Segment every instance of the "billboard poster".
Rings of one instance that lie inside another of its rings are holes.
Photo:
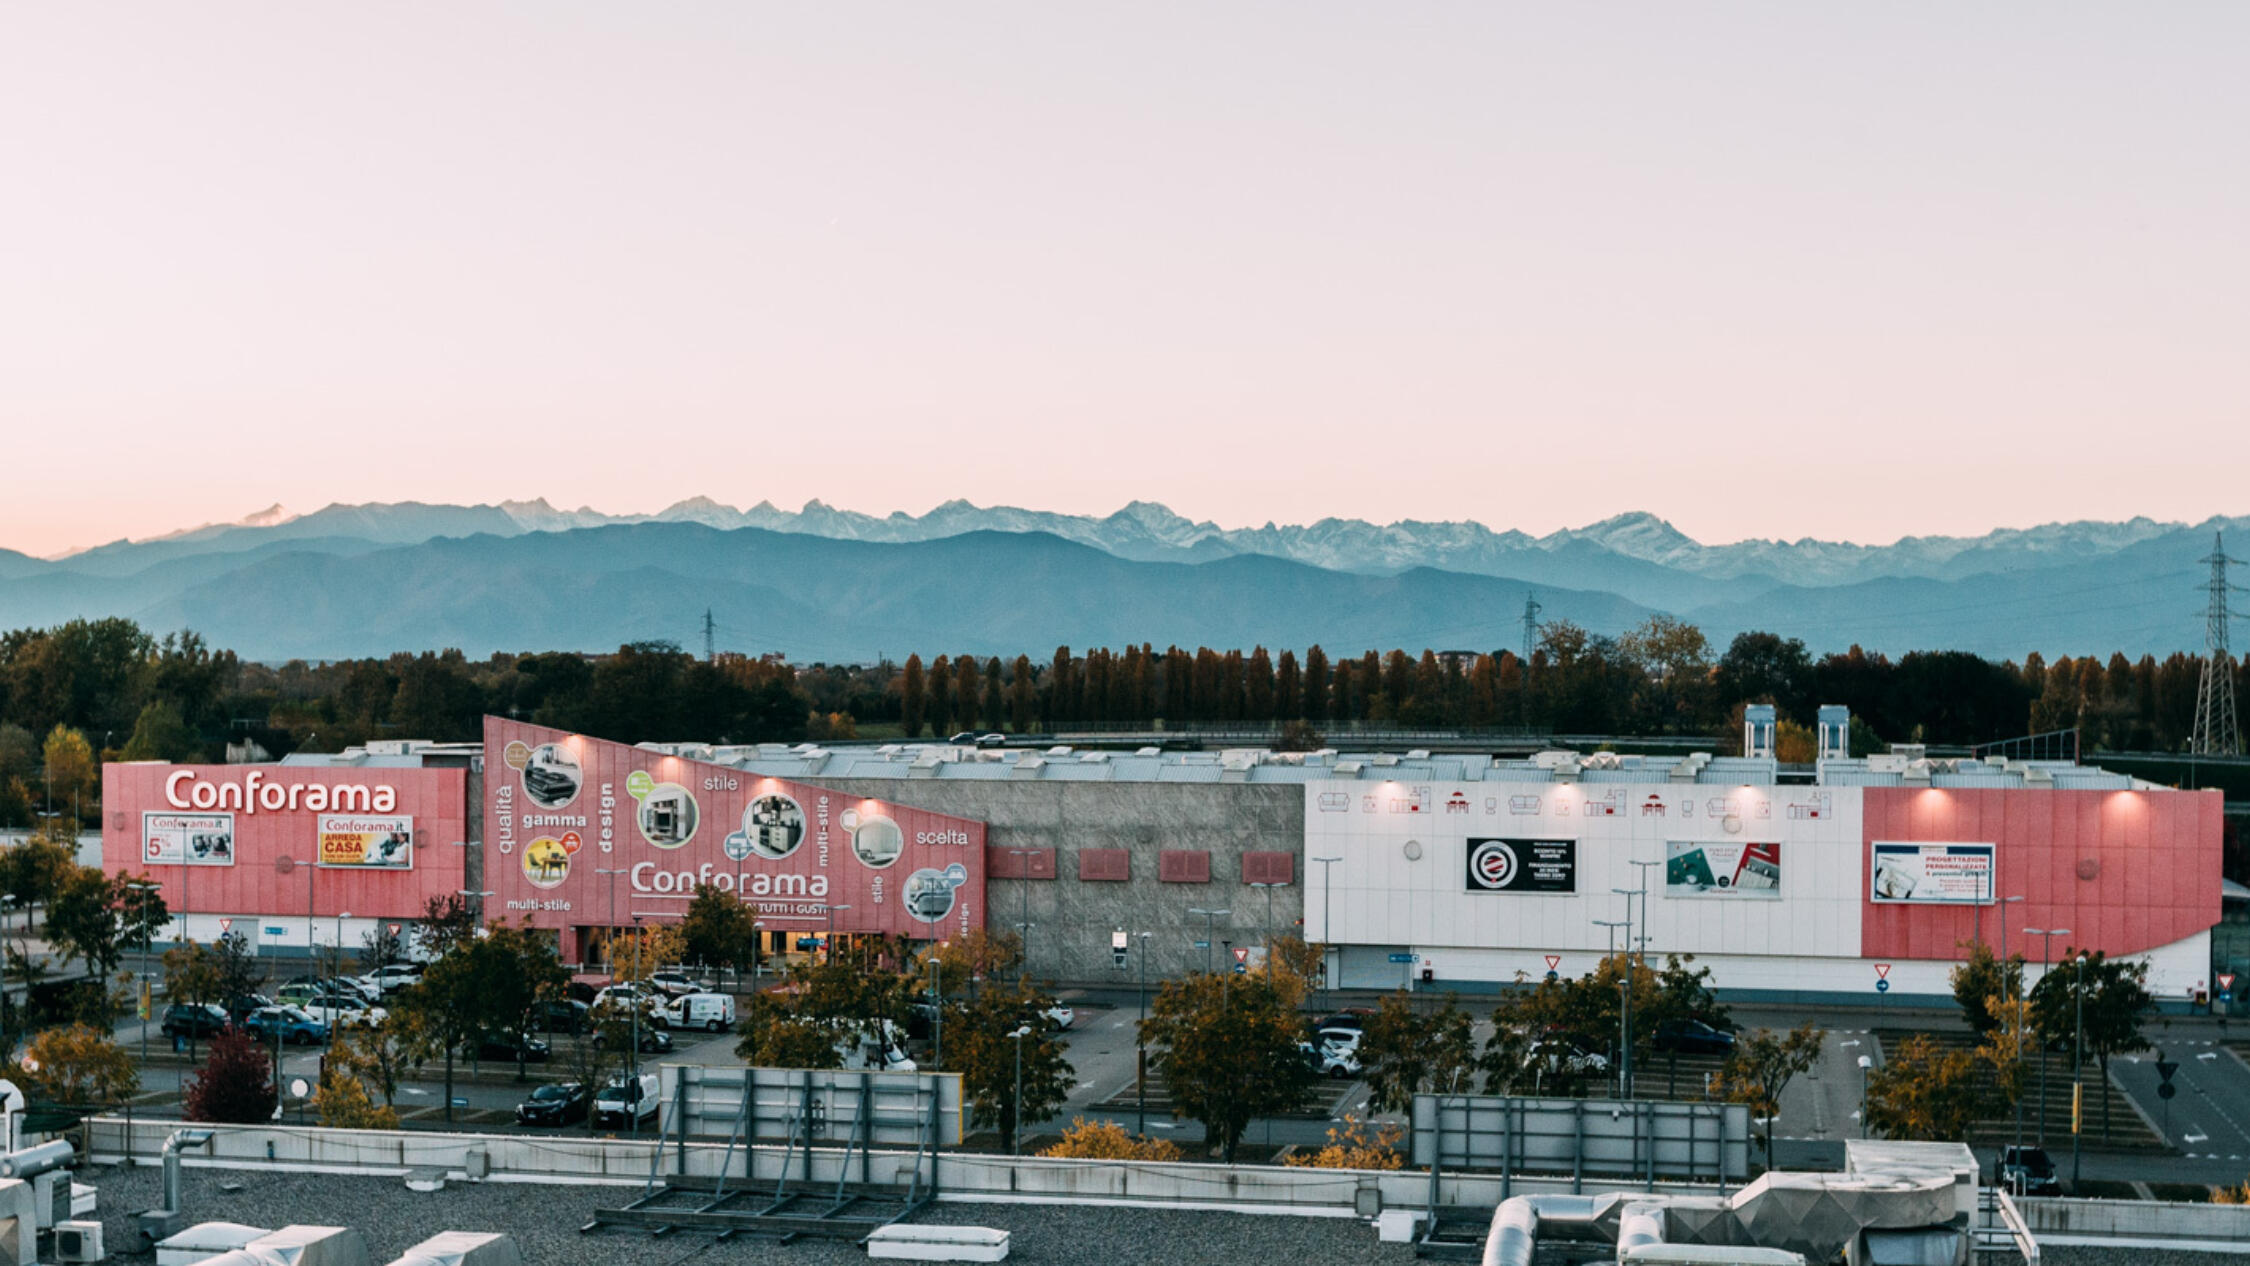
[[[983,925],[985,824],[745,771],[738,767],[496,718],[486,718],[486,880],[506,916],[548,928],[609,926],[635,915],[660,918],[684,912],[698,889],[707,886],[738,896],[771,932],[881,932],[923,940],[947,939]]]
[[[195,813],[143,812],[142,861],[147,865],[233,866],[235,858],[235,816],[231,813]]]
[[[404,815],[334,815],[319,815],[316,828],[316,857],[318,866],[406,870],[412,868],[414,843],[413,817]]]
[[[1877,904],[1992,903],[1994,888],[1994,845],[1990,843],[1934,843],[1874,841],[1870,900]]]
[[[1664,891],[1667,897],[1732,896],[1777,899],[1781,896],[1781,845],[1777,842],[1721,841],[1668,841]]]
[[[1568,893],[1575,892],[1575,840],[1472,838],[1467,840],[1465,886],[1469,892]]]

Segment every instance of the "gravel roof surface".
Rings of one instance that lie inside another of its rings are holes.
[[[659,1238],[626,1229],[579,1234],[595,1208],[615,1207],[638,1195],[638,1187],[449,1182],[440,1193],[409,1192],[401,1179],[198,1168],[183,1173],[183,1198],[191,1222],[230,1221],[271,1228],[295,1223],[351,1226],[362,1233],[378,1266],[439,1230],[498,1231],[513,1235],[531,1266],[600,1262],[604,1266],[722,1266],[733,1263],[786,1263],[807,1266],[868,1262],[864,1250],[851,1241],[802,1240],[792,1245],[683,1232]],[[942,1203],[925,1210],[916,1221],[997,1227],[1012,1232],[1010,1262],[1064,1266],[1134,1266],[1143,1262],[1177,1266],[1305,1266],[1368,1266],[1413,1263],[1412,1246],[1381,1244],[1371,1226],[1349,1219],[1072,1205]],[[77,1180],[98,1187],[107,1245],[114,1257],[135,1246],[134,1214],[157,1203],[162,1184],[157,1167],[82,1169]],[[221,1183],[241,1183],[239,1192],[221,1191]]]

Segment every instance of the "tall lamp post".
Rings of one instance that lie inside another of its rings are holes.
[[[2007,947],[2007,906],[2025,900],[2021,894],[2002,898],[1999,904],[2000,938],[2000,967],[2003,983],[2008,986],[2008,995],[2012,1012],[2019,1008],[2022,1001],[2023,981],[2019,970],[2011,979]],[[2015,1097],[2015,1118],[2014,1143],[2020,1148],[2023,1142],[2023,1101],[2022,1088],[2019,1083]],[[2011,1018],[2015,1032],[2016,1058],[2020,1070],[2022,1051],[2023,1024],[2021,1014],[2012,1014]]]
[[[2081,1143],[2083,1124],[2083,1026],[2084,970],[2089,957],[2082,949],[2076,957],[2076,976],[2074,982],[2075,1020],[2075,1034],[2073,1046],[2073,1078],[2074,1084],[2072,1134],[2072,1195],[2079,1194],[2081,1167]]]
[[[1008,1035],[1014,1040],[1014,1064],[1015,1086],[1012,1104],[1013,1128],[1011,1132],[1011,1155],[1020,1155],[1021,1138],[1024,1127],[1021,1094],[1022,1085],[1021,1046],[1022,1039],[1032,1031],[1027,1023],[1019,1027]]]
[[[1859,1115],[1862,1139],[1871,1138],[1866,1120],[1867,1104],[1867,1086],[1869,1073],[1873,1062],[1870,1056],[1863,1054],[1858,1056],[1856,1062],[1862,1078],[1862,1087],[1861,1106]]]
[[[2043,1049],[2041,1053],[2040,1094],[2041,1113],[2038,1136],[2040,1145],[2045,1146],[2048,1110],[2048,1070],[2050,1061],[2046,1058],[2047,1052]],[[2070,936],[2073,930],[2067,928],[2047,929],[2025,928],[2026,936],[2038,936],[2043,938],[2042,960],[2042,981],[2049,971],[2051,960],[2051,941],[2054,936]]]
[[[1322,933],[1323,957],[1322,972],[1329,1003],[1333,1004],[1335,987],[1335,974],[1330,970],[1329,959],[1333,938],[1330,915],[1333,887],[1332,866],[1343,859],[1339,857],[1315,857],[1308,859],[1323,866],[1322,884],[1323,888],[1323,924]]]
[[[1231,909],[1213,909],[1191,908],[1189,914],[1206,918],[1206,934],[1202,947],[1205,951],[1206,962],[1205,967],[1206,975],[1212,971],[1212,958],[1211,953],[1215,932],[1215,918],[1231,916]]]
[[[125,886],[136,893],[135,918],[141,924],[142,938],[142,960],[140,978],[137,989],[137,1005],[140,1012],[140,1053],[144,1067],[148,1057],[148,1029],[153,1016],[153,1002],[151,986],[150,941],[150,929],[147,914],[148,893],[161,891],[161,884],[149,881],[129,881]]]
[[[853,908],[850,903],[826,905],[826,932],[823,939],[824,962],[832,963],[834,959],[833,943],[835,914],[839,911],[847,911]]]
[[[1144,1029],[1147,1016],[1147,981],[1150,933],[1143,931],[1138,934],[1140,953],[1140,1024],[1136,1026],[1136,1078],[1137,1134],[1145,1138],[1147,1126],[1145,1093],[1146,1083],[1146,1047]]]
[[[629,873],[627,868],[597,868],[594,874],[608,878],[608,912],[606,924],[603,930],[604,959],[612,976],[615,975],[614,955],[610,945],[617,927],[616,902],[616,880]]]
[[[0,944],[0,1060],[5,1060],[13,1055],[13,1042],[7,1031],[7,1020],[11,1005],[6,978],[6,960],[4,944]],[[0,895],[0,933],[11,930],[7,925],[12,922],[12,914],[18,899],[12,894]],[[28,926],[25,935],[25,955],[28,965],[30,960]],[[0,935],[0,941],[4,941],[4,935]]]
[[[1629,920],[1619,921],[1596,920],[1592,922],[1609,930],[1610,936],[1609,955],[1615,957],[1617,932],[1624,929],[1629,946],[1631,925]],[[1625,1060],[1629,1057],[1622,1048],[1626,1038],[1624,1026],[1628,1021],[1627,1015],[1621,1011],[1620,1040],[1621,1044],[1618,1085],[1621,1097],[1624,1091],[1623,1069]],[[1620,977],[1620,995],[1629,1007],[1630,970]]]

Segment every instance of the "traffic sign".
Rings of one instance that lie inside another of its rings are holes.
[[[2178,1070],[2179,1066],[2177,1062],[2160,1057],[2155,1064],[2155,1068],[2162,1082],[2169,1083]]]
[[[1879,978],[1887,979],[1888,972],[1891,968],[1891,964],[1887,963],[1878,963],[1873,965]]]
[[[1232,952],[1235,960],[1238,965],[1243,965],[1247,963],[1249,951],[1248,947],[1235,947]]]
[[[1545,955],[1545,960],[1550,973],[1555,972],[1559,967],[1560,955],[1552,954]]]
[[[451,1100],[451,1106],[458,1108],[465,1108],[469,1106],[467,1098],[455,1096]]]
[[[278,937],[286,934],[287,929],[283,926],[271,925],[267,925],[264,929],[265,934]]]
[[[1396,964],[1410,964],[1416,962],[1418,957],[1415,953],[1407,952],[1395,952],[1388,955],[1390,962]]]
[[[1239,961],[1233,965],[1233,972],[1236,974],[1246,974],[1247,970],[1246,963]]]
[[[1878,993],[1887,993],[1890,987],[1889,982],[1885,979],[1879,979],[1875,984],[1875,988]]]
[[[1545,979],[1547,983],[1556,983],[1559,979],[1559,972],[1551,970],[1546,973]]]
[[[233,921],[232,917],[223,917],[219,920],[222,931],[222,935],[230,931]]]
[[[2232,973],[2222,973],[2215,976],[2219,989],[2223,992],[2230,991],[2236,979],[2236,975]]]
[[[2157,1086],[2157,1093],[2160,1099],[2168,1100],[2176,1096],[2178,1087],[2168,1081]]]
[[[1194,948],[1206,949],[1210,948],[1211,942],[1207,940],[1197,940],[1192,943]]]
[[[402,924],[398,923],[391,923],[387,925],[389,935],[396,937],[401,933],[402,928]]]

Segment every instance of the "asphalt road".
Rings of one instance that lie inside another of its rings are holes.
[[[2156,1050],[2112,1060],[2112,1079],[2139,1104],[2173,1145],[2190,1159],[2235,1162],[2234,1175],[2239,1178],[2242,1164],[2250,1161],[2250,1067],[2210,1036],[2160,1036],[2155,1039]],[[2172,1080],[2178,1091],[2168,1106],[2159,1096],[2160,1077],[2156,1062],[2160,1056],[2179,1065]],[[2088,1115],[2098,1107],[2089,1095]]]

